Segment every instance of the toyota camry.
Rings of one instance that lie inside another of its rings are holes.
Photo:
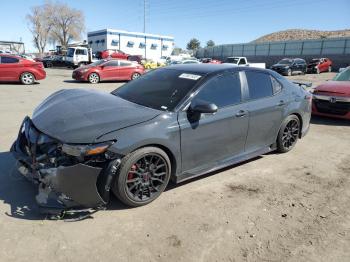
[[[307,132],[311,114],[312,95],[300,85],[296,85],[274,71],[247,67],[240,67],[224,64],[192,64],[190,65],[178,65],[157,69],[125,84],[111,93],[82,89],[61,90],[46,98],[35,110],[31,118],[26,117],[20,127],[18,137],[11,150],[19,162],[19,171],[25,176],[39,185],[39,192],[36,198],[39,205],[48,212],[80,208],[101,208],[108,202],[111,190],[125,205],[136,207],[147,204],[156,199],[165,189],[169,181],[179,182],[247,160],[272,151],[284,153],[290,151]]]

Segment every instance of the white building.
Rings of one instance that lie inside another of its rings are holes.
[[[113,49],[120,50],[128,54],[133,55],[142,55],[143,58],[156,60],[163,56],[170,56],[173,50],[174,44],[174,38],[170,36],[157,35],[144,33],[123,31],[122,30],[104,29],[105,30],[94,31],[88,33],[88,45],[92,48],[92,52],[96,52],[101,51],[108,49]]]

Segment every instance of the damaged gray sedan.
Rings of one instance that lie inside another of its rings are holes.
[[[158,197],[165,189],[170,179],[179,182],[246,160],[271,151],[287,152],[294,147],[298,139],[305,135],[309,127],[311,112],[311,95],[301,87],[290,82],[273,71],[228,65],[178,65],[154,70],[110,93],[81,89],[61,90],[51,95],[36,108],[31,119],[27,116],[21,125],[18,136],[11,150],[19,163],[19,171],[40,187],[36,200],[45,213],[58,213],[64,210],[91,208],[97,209],[104,208],[110,198],[110,190],[124,203],[129,206],[141,206],[149,203]]]

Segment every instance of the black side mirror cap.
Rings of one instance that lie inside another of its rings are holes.
[[[208,102],[203,100],[196,100],[191,103],[190,108],[189,108],[191,112],[196,113],[203,114],[201,113],[208,114],[213,114],[217,112],[218,111],[218,107],[213,103]]]

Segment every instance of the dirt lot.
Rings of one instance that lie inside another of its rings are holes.
[[[39,102],[53,92],[62,88],[92,88],[104,91],[111,91],[122,83],[105,83],[94,86],[70,81],[71,70],[48,69],[48,78],[36,85],[27,87],[15,84],[0,84],[0,261],[188,261],[350,261],[350,123],[338,120],[314,118],[308,135],[298,143],[294,150],[286,154],[268,154],[245,163],[178,185],[171,185],[155,202],[140,208],[126,208],[114,198],[108,210],[97,213],[90,219],[78,222],[50,221],[38,215],[34,200],[36,188],[20,176],[14,169],[15,162],[7,150],[17,135],[19,126],[25,115],[30,114]],[[319,76],[295,76],[291,78],[316,83],[332,78],[334,74],[325,73]]]

